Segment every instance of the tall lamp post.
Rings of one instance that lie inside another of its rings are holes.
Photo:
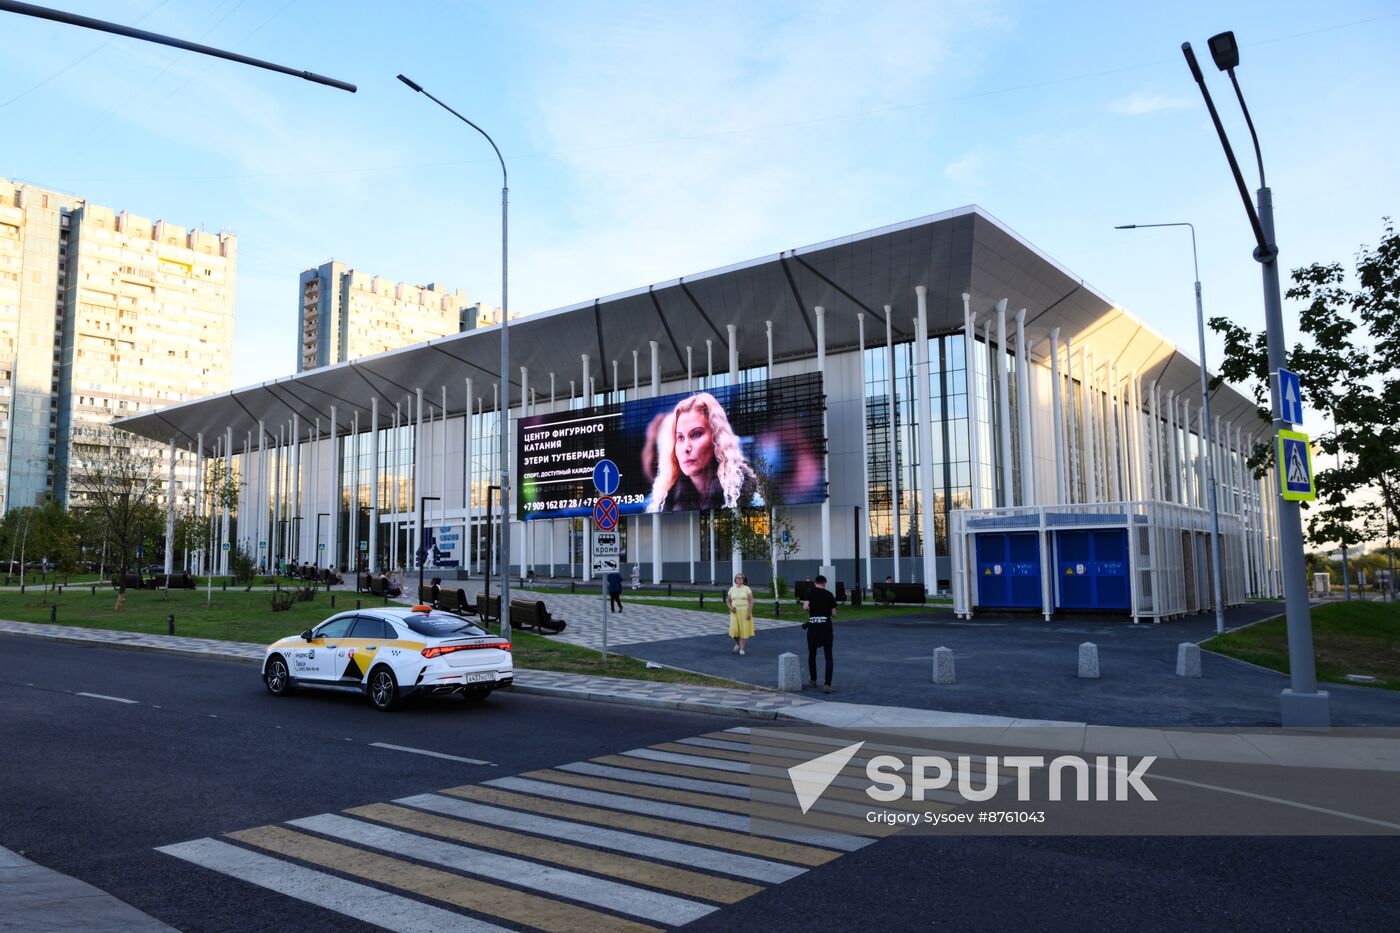
[[[419,588],[420,596],[423,587],[424,573],[427,556],[426,535],[418,542],[419,576]],[[443,501],[437,496],[420,496],[420,505],[419,512],[420,516],[426,516],[426,501]],[[426,522],[420,520],[420,527],[427,528]]]
[[[1208,43],[1214,64],[1229,75],[1252,138],[1260,176],[1256,207],[1250,200],[1243,176],[1190,43],[1182,43],[1182,50],[1193,77],[1199,87],[1221,143],[1256,240],[1255,259],[1261,263],[1274,434],[1287,429],[1277,373],[1286,367],[1286,353],[1271,194],[1266,184],[1258,138],[1234,72],[1240,54],[1232,31],[1213,36]],[[1329,727],[1330,704],[1328,691],[1318,691],[1306,582],[1300,504],[1277,493],[1278,530],[1282,565],[1291,686],[1280,695],[1281,722],[1284,727]],[[1282,463],[1276,466],[1281,480],[1285,468]]]
[[[502,504],[501,525],[499,538],[502,556],[501,567],[501,605],[508,608],[510,591],[509,572],[510,547],[509,490],[510,465],[507,461],[510,401],[508,306],[508,176],[504,159],[494,141],[483,129],[404,75],[399,73],[398,79],[415,92],[421,93],[485,137],[497,156],[502,170],[502,295],[500,335],[500,365],[499,388],[502,414],[499,441],[500,483]],[[503,638],[509,639],[509,621],[507,613],[503,610],[500,625],[500,632]]]
[[[1211,527],[1212,567],[1215,593],[1214,604],[1217,634],[1224,634],[1225,628],[1224,599],[1214,445],[1212,441],[1212,424],[1206,360],[1205,329],[1203,315],[1201,286],[1194,226],[1188,222],[1120,225],[1114,229],[1124,230],[1169,227],[1186,227],[1190,230],[1195,278],[1194,282],[1200,364],[1201,420],[1202,428],[1201,435],[1206,454],[1207,490]]]
[[[316,514],[316,541],[317,563],[318,567],[320,566],[322,557],[323,545],[321,538],[321,522],[323,518],[329,518],[331,513],[321,512]]]

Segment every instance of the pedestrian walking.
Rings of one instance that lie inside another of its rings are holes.
[[[754,637],[753,615],[754,599],[752,591],[746,584],[746,578],[742,573],[734,576],[734,584],[726,593],[726,603],[730,612],[729,636],[735,641],[733,651],[745,656],[747,640]]]
[[[622,612],[621,594],[623,581],[621,574],[614,570],[606,576],[606,587],[609,598],[609,611]]]
[[[818,575],[804,605],[808,612],[808,621],[802,624],[806,632],[808,649],[809,682],[812,687],[817,687],[816,657],[818,648],[823,649],[825,660],[824,692],[832,693],[833,655],[833,628],[837,605],[834,597],[825,587],[827,582],[824,575]]]

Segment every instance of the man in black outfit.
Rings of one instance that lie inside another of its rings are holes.
[[[833,669],[833,626],[837,603],[833,595],[825,589],[826,581],[825,575],[818,575],[804,605],[809,614],[809,619],[803,626],[806,631],[808,650],[809,680],[812,687],[817,686],[816,657],[818,647],[823,648],[825,659],[825,675],[824,692],[830,693]]]

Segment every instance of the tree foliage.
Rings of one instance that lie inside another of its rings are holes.
[[[1387,532],[1400,512],[1400,370],[1395,363],[1400,355],[1400,237],[1387,217],[1379,245],[1359,250],[1352,284],[1340,263],[1316,264],[1294,270],[1286,297],[1299,303],[1298,326],[1302,339],[1287,353],[1287,367],[1299,375],[1310,407],[1333,418],[1335,430],[1315,436],[1314,443],[1324,456],[1315,459],[1314,469],[1319,499],[1307,523],[1311,542],[1356,545]],[[1225,340],[1225,359],[1219,379],[1250,385],[1264,424],[1271,420],[1268,408],[1269,374],[1266,333],[1251,331],[1221,316],[1209,323]],[[1253,450],[1249,463],[1259,472],[1273,462],[1274,447],[1270,441]]]
[[[71,490],[79,495],[83,508],[90,510],[104,539],[110,544],[113,570],[130,572],[139,545],[158,539],[164,524],[163,500],[165,486],[160,449],[143,439],[114,429],[75,449],[69,472]]]

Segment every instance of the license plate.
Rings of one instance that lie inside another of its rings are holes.
[[[494,680],[494,674],[490,672],[481,672],[479,673],[473,673],[465,675],[465,683],[474,683]]]

